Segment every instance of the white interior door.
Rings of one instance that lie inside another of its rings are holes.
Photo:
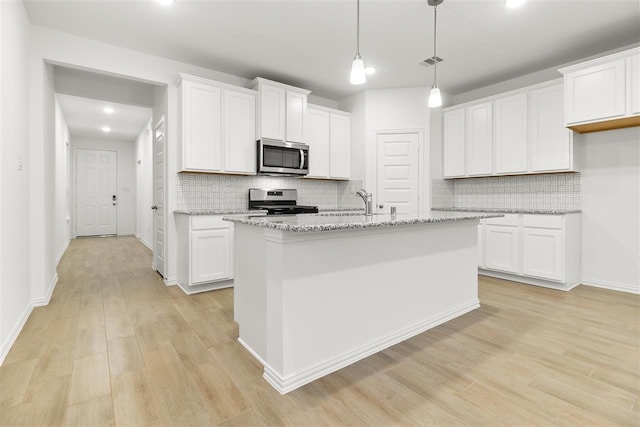
[[[153,194],[154,204],[152,208],[154,212],[153,255],[153,268],[164,277],[165,249],[165,224],[164,201],[164,185],[165,181],[164,164],[164,155],[166,136],[166,126],[164,117],[163,116],[154,128],[153,147]]]
[[[389,213],[389,206],[395,206],[398,213],[419,213],[419,169],[420,165],[419,158],[419,133],[402,133],[378,134],[377,139],[378,160],[377,187],[377,204],[378,212]]]
[[[113,151],[86,149],[77,149],[76,156],[76,236],[112,235],[117,233],[117,153]]]

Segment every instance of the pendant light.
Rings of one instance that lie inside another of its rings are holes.
[[[431,108],[440,107],[442,104],[442,99],[441,95],[440,90],[437,85],[437,64],[438,60],[437,53],[437,6],[441,4],[445,0],[428,0],[428,4],[434,7],[434,65],[434,81],[429,94],[428,106]]]
[[[358,85],[366,83],[366,76],[364,64],[359,51],[359,38],[360,32],[359,28],[360,20],[360,0],[357,0],[357,38],[356,53],[353,60],[351,72],[350,77],[350,83],[354,85]]]

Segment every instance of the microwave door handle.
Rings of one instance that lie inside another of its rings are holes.
[[[299,169],[304,169],[304,161],[305,159],[304,150],[302,149],[299,150],[300,154],[300,165]]]

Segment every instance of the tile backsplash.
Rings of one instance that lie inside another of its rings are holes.
[[[248,188],[294,188],[298,190],[298,204],[305,205],[316,205],[321,209],[327,209],[338,208],[343,209],[352,208],[357,209],[362,207],[362,201],[351,191],[351,187],[358,189],[362,186],[362,181],[344,181],[316,180],[287,177],[253,176],[244,176],[205,174],[181,173],[177,175],[177,209],[182,210],[226,210],[239,211],[248,209]]]
[[[579,173],[558,173],[554,174],[527,175],[471,178],[450,180],[434,179],[432,183],[433,192],[432,201],[433,207],[478,208],[529,209],[550,209],[577,210],[581,209],[581,186]]]

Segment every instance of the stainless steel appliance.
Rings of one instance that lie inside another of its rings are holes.
[[[282,215],[291,214],[314,213],[318,213],[318,206],[297,205],[297,189],[263,189],[251,188],[248,195],[249,199],[249,210],[266,210],[268,215]]]
[[[257,173],[263,175],[268,175],[303,176],[308,174],[309,170],[309,147],[307,144],[281,141],[268,139],[257,140]]]

